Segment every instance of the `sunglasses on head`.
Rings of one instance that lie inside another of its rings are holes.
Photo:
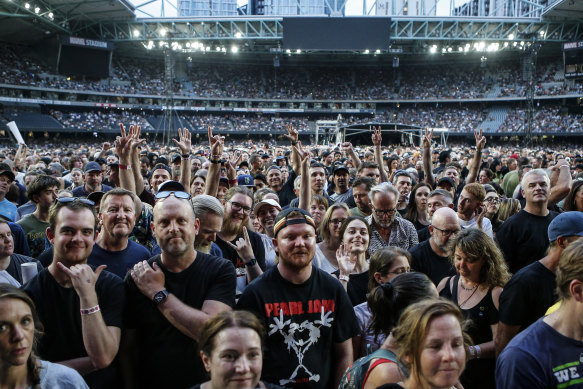
[[[156,200],[166,198],[173,194],[176,198],[181,199],[187,199],[187,200],[191,198],[191,196],[189,193],[182,191],[161,191],[156,194],[155,197]]]
[[[86,204],[93,206],[95,205],[95,203],[89,199],[76,197],[60,197],[62,198],[57,198],[56,201],[63,204],[70,203],[77,201],[81,203]]]

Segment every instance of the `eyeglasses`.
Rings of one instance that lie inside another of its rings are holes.
[[[233,211],[238,212],[242,210],[244,214],[249,215],[251,212],[251,208],[243,205],[237,202],[229,201],[230,204]]]
[[[346,219],[347,218],[343,218],[339,219],[331,219],[329,220],[330,224],[337,225],[342,224]]]
[[[77,201],[81,203],[93,206],[96,204],[92,201],[88,199],[76,197],[62,197],[56,199],[56,202],[63,204],[70,203]]]
[[[397,208],[395,208],[387,210],[382,210],[378,209],[373,206],[372,207],[376,214],[381,215],[385,215],[387,216],[396,214]]]
[[[432,226],[433,228],[438,230],[445,236],[455,235],[459,233],[460,231],[459,229],[451,230],[442,229],[433,225]]]
[[[411,269],[408,267],[399,267],[393,271],[389,271],[388,274],[395,274],[397,275],[405,273],[411,272]]]
[[[156,194],[155,197],[156,200],[166,198],[172,195],[179,199],[187,199],[187,200],[191,198],[191,196],[189,193],[182,191],[161,191]]]
[[[495,203],[493,204],[499,203],[501,202],[500,198],[496,197],[489,197],[491,198],[486,198],[485,201],[489,203]]]

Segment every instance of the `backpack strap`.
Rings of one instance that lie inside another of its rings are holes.
[[[374,358],[381,358],[389,360],[397,364],[402,371],[408,376],[409,374],[408,369],[404,366],[396,355],[392,351],[382,348],[380,348],[370,355],[370,356],[374,356]]]

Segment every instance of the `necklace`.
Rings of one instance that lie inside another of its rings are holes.
[[[471,299],[478,289],[479,284],[477,284],[472,288],[470,289],[463,287],[463,284],[460,278],[460,282],[459,283],[463,290],[470,291],[473,289],[473,290],[469,297],[467,298],[461,303],[459,305],[460,308]]]
[[[472,291],[477,288],[477,286],[480,284],[476,284],[474,287],[470,288],[466,288],[463,284],[460,277],[460,281],[459,284],[461,288],[462,289],[466,291]]]

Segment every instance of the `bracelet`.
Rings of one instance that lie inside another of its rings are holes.
[[[468,348],[470,360],[475,359],[476,351],[474,347],[475,346],[469,346]]]
[[[83,316],[90,315],[100,311],[100,306],[98,305],[95,306],[87,309],[80,309],[80,314]]]
[[[349,280],[349,276],[345,275],[339,275],[339,277],[338,277],[340,281],[344,281],[348,282]]]
[[[188,159],[190,157],[190,153],[186,153],[188,154],[182,154],[181,157],[183,159]]]
[[[475,345],[477,346],[474,346],[474,349],[476,353],[476,359],[480,359],[481,355],[481,349],[479,345]]]
[[[120,170],[131,170],[131,164],[126,165],[120,164],[118,165]]]
[[[247,266],[251,267],[256,265],[257,263],[257,262],[256,258],[254,258],[249,261],[245,263],[245,266]]]
[[[218,164],[220,163],[220,160],[216,159],[210,159],[209,161],[211,162],[209,163]]]
[[[222,159],[221,158],[221,155],[211,155],[211,159],[218,160]]]
[[[292,140],[291,144],[292,146],[296,146],[297,144],[297,142],[293,142]]]
[[[571,168],[570,167],[570,165],[564,164],[560,165],[560,168],[565,167]]]

